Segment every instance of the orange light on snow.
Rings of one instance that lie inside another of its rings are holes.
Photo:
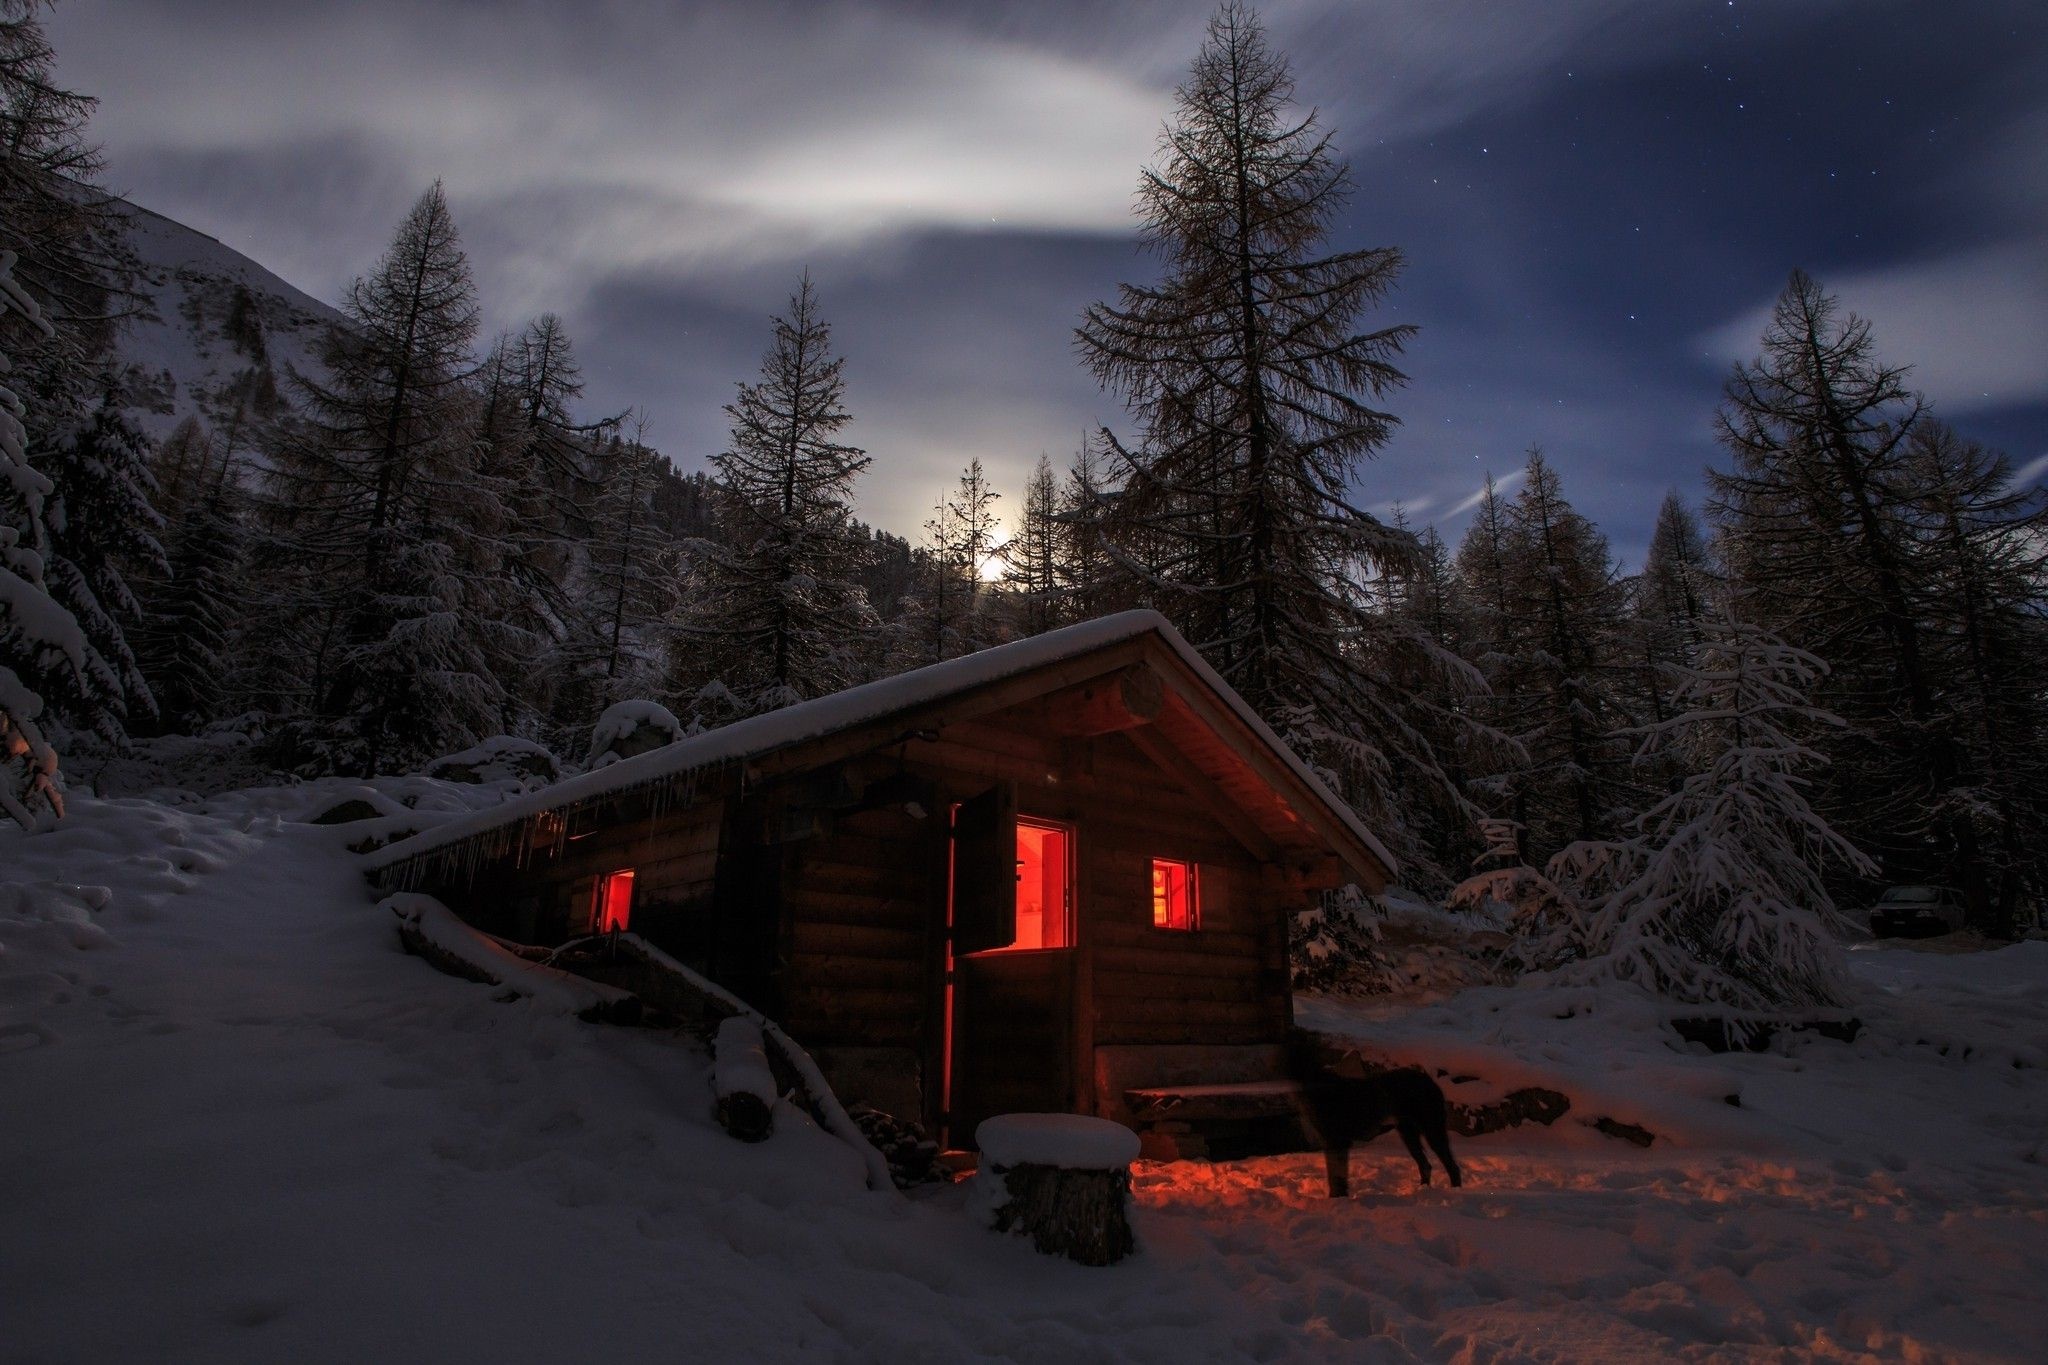
[[[626,930],[629,922],[635,873],[632,868],[607,874],[599,884],[597,896],[599,912],[597,930],[600,934]]]

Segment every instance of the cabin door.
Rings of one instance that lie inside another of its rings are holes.
[[[954,812],[950,908],[951,958],[948,1016],[947,1144],[967,1148],[981,1120],[1005,1112],[1062,1112],[1071,1108],[1074,993],[1074,829],[1068,825],[1016,817],[1013,789],[1003,785],[958,806]]]

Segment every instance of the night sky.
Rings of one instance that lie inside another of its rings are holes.
[[[586,372],[590,413],[640,405],[657,445],[691,468],[721,447],[734,380],[751,377],[799,269],[811,269],[846,362],[853,440],[875,456],[859,509],[866,518],[912,537],[963,463],[979,454],[1015,508],[1021,476],[1043,450],[1062,464],[1090,423],[1123,417],[1073,360],[1071,330],[1085,304],[1150,271],[1133,238],[1131,196],[1212,5],[1152,3],[466,4],[458,0],[68,0],[49,21],[65,80],[103,101],[93,128],[111,159],[108,186],[224,241],[327,300],[371,263],[426,182],[445,181],[494,330],[549,309],[564,315]],[[2039,477],[2048,466],[2048,4],[1795,0],[1552,0],[1515,4],[1293,0],[1262,12],[1354,174],[1358,193],[1334,246],[1398,245],[1410,264],[1382,322],[1419,323],[1393,442],[1360,478],[1359,501],[1459,534],[1484,471],[1507,475],[1540,443],[1626,563],[1636,563],[1663,491],[1699,492],[1722,375],[1753,348],[1763,314],[1792,266],[1803,266],[1872,322],[1886,359],[1911,365],[1943,415]]]

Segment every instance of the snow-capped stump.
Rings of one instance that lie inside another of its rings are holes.
[[[1066,1114],[1012,1114],[983,1121],[975,1134],[982,1155],[970,1209],[997,1231],[1031,1236],[1037,1250],[1094,1266],[1115,1264],[1136,1249],[1129,1218],[1130,1164],[1140,1153],[1139,1137],[1128,1128],[1105,1119]]]
[[[721,1021],[713,1042],[713,1077],[717,1119],[729,1134],[745,1142],[765,1141],[772,1132],[772,1110],[780,1094],[768,1060],[762,1029],[748,1018],[734,1016]]]
[[[684,737],[684,727],[669,710],[657,703],[646,700],[629,700],[614,704],[603,713],[593,730],[586,768],[595,769],[663,747]]]
[[[548,749],[531,741],[500,734],[487,739],[467,749],[432,761],[425,770],[427,776],[457,783],[478,784],[514,781],[524,786],[540,785],[556,781],[561,775],[560,763]]]

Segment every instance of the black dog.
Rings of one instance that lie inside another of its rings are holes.
[[[1417,1163],[1421,1184],[1429,1185],[1432,1171],[1423,1146],[1425,1140],[1441,1161],[1453,1187],[1461,1186],[1461,1173],[1448,1144],[1447,1106],[1440,1086],[1420,1068],[1388,1069],[1360,1077],[1340,1075],[1324,1065],[1313,1040],[1300,1040],[1290,1049],[1295,1077],[1302,1085],[1302,1107],[1325,1151],[1329,1197],[1348,1197],[1350,1148],[1394,1128]]]

